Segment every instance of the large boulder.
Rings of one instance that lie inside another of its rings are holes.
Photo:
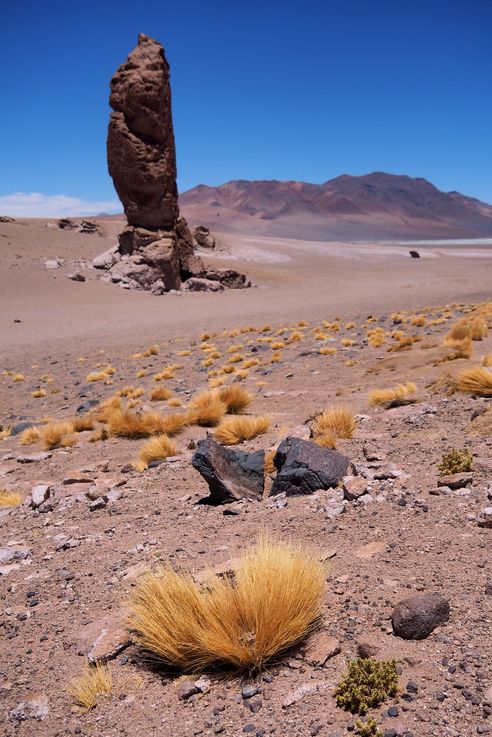
[[[198,247],[206,249],[213,250],[216,244],[214,237],[208,228],[202,225],[198,225],[193,231],[193,235],[194,239],[198,246]]]
[[[273,462],[278,471],[270,491],[270,496],[286,492],[286,496],[311,494],[318,490],[324,490],[335,487],[346,474],[350,462],[347,457],[333,450],[322,447],[312,442],[294,437],[288,437],[279,445]]]
[[[435,592],[414,596],[401,601],[395,606],[392,615],[392,625],[395,634],[404,639],[413,639],[418,640],[427,638],[435,628],[449,620],[450,606],[446,598],[440,594]]]
[[[264,451],[260,450],[250,453],[227,448],[216,442],[209,433],[206,438],[199,442],[192,459],[192,465],[202,476],[208,484],[212,503],[219,504],[237,501],[244,498],[258,500],[262,498],[264,487]]]

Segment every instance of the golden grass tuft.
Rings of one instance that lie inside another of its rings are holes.
[[[251,394],[244,388],[236,384],[232,384],[232,385],[221,388],[218,392],[219,399],[226,405],[228,413],[238,414],[241,413],[250,405],[253,398]]]
[[[12,380],[15,383],[25,381],[25,377],[23,374],[19,373],[15,374],[14,373]]]
[[[487,367],[491,367],[492,365],[492,353],[489,353],[482,358],[481,363],[483,366]]]
[[[71,424],[73,431],[78,433],[88,431],[92,431],[94,428],[94,419],[90,416],[81,416],[73,419]]]
[[[177,451],[175,443],[165,434],[160,434],[147,441],[142,447],[139,452],[136,460],[133,465],[137,471],[143,471],[147,469],[152,462],[162,460],[170,456],[176,455]]]
[[[274,460],[277,450],[276,448],[265,452],[264,461],[264,471],[265,475],[270,475],[276,472],[276,468],[274,464]]]
[[[39,442],[41,438],[41,433],[38,427],[29,427],[22,432],[20,436],[20,444],[25,446],[33,444]]]
[[[178,351],[176,355],[183,357],[189,356],[191,354],[190,350],[186,349],[184,350]]]
[[[179,398],[175,397],[171,397],[167,402],[168,407],[180,407],[182,406],[182,402]]]
[[[46,392],[44,389],[40,388],[35,390],[31,393],[31,396],[34,398],[42,398],[46,396]]]
[[[76,705],[80,706],[83,710],[87,711],[94,707],[100,697],[111,693],[113,686],[113,680],[111,670],[107,665],[99,663],[91,667],[87,662],[82,673],[82,674],[71,681],[67,690]]]
[[[452,325],[449,333],[447,337],[456,340],[461,340],[465,338],[470,337],[470,325],[467,319],[463,317],[463,319]]]
[[[328,448],[336,451],[336,443],[337,439],[335,435],[328,431],[324,434],[315,436],[313,439],[316,444],[322,447]]]
[[[107,379],[108,378],[108,374],[104,371],[99,371],[101,372],[93,372],[89,373],[86,377],[86,381],[90,383],[94,383],[99,381],[103,381]]]
[[[337,353],[337,347],[332,347],[324,346],[318,349],[318,353],[322,355],[333,355]]]
[[[473,367],[473,368],[462,371],[458,376],[457,387],[458,391],[475,394],[481,396],[492,396],[492,373],[485,368],[478,366]]]
[[[191,403],[191,407],[189,413],[189,423],[205,427],[211,427],[217,425],[226,413],[228,408],[225,402],[221,400],[219,393],[215,390],[205,390],[194,397]]]
[[[397,406],[415,401],[415,398],[411,396],[416,392],[417,388],[414,382],[407,382],[404,384],[398,384],[397,386],[385,389],[371,391],[369,394],[369,403],[374,406],[384,406],[388,408]]]
[[[118,396],[112,396],[105,400],[99,405],[92,409],[89,414],[97,421],[107,424],[111,416],[121,410],[121,398]]]
[[[216,440],[225,445],[232,445],[240,443],[246,440],[250,440],[267,431],[270,425],[270,418],[266,416],[244,416],[238,415],[224,418],[214,432],[214,436]]]
[[[486,322],[481,318],[477,317],[472,320],[470,324],[470,336],[472,340],[476,341],[480,341],[484,339],[487,335],[488,331],[488,326]]]
[[[183,430],[185,426],[189,424],[187,413],[166,415],[155,412],[133,413],[128,410],[118,410],[111,414],[108,421],[108,430],[111,435],[136,439],[161,434],[173,435],[178,433]]]
[[[252,368],[259,365],[260,361],[258,359],[254,358],[249,358],[244,361],[241,367],[241,369],[247,369]]]
[[[107,440],[109,437],[109,433],[106,427],[97,429],[90,437],[89,435],[88,441],[92,443]]]
[[[213,377],[215,378],[210,378],[209,383],[210,388],[217,388],[224,385],[225,381],[226,381],[225,377]]]
[[[59,422],[51,422],[44,426],[41,431],[41,440],[45,450],[50,450],[61,447],[69,447],[75,444],[76,440],[75,436],[73,434],[73,426],[71,421],[61,421]]]
[[[322,438],[327,437],[327,441],[334,439],[348,439],[353,438],[356,431],[357,425],[355,418],[351,410],[345,407],[332,407],[317,415],[311,427],[312,435],[316,442]],[[324,447],[331,447],[329,444]]]
[[[147,375],[147,371],[145,369],[141,369],[136,372],[135,376],[137,379],[145,377]]]
[[[151,401],[166,401],[172,397],[172,391],[164,387],[158,387],[151,391],[150,398]]]
[[[188,672],[198,672],[215,666],[250,672],[259,670],[270,660],[302,642],[316,628],[321,612],[321,599],[324,586],[325,570],[315,556],[297,547],[262,539],[251,551],[240,558],[231,578],[209,577],[206,587],[200,588],[189,574],[177,573],[169,567],[146,573],[138,581],[129,601],[129,624],[136,642],[167,665]]]
[[[0,508],[12,508],[16,507],[20,505],[22,501],[22,497],[20,493],[3,489],[0,489]]]

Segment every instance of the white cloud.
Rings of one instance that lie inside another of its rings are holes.
[[[14,217],[41,217],[92,216],[102,212],[110,214],[122,212],[122,205],[118,200],[98,201],[89,201],[63,195],[44,195],[40,193],[18,193],[0,196],[0,215],[6,215]]]

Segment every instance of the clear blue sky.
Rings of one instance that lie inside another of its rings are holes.
[[[343,173],[362,174],[377,170],[425,177],[444,190],[455,189],[492,203],[492,4],[491,0],[277,0],[267,1],[201,0],[98,0],[53,0],[17,2],[11,0],[2,6],[2,51],[0,135],[0,205],[7,195],[36,192],[41,205],[57,195],[103,205],[117,199],[106,169],[105,143],[108,117],[108,83],[114,71],[135,45],[138,32],[145,32],[163,43],[170,63],[180,192],[200,183],[219,184],[231,179],[292,179],[321,182]]]

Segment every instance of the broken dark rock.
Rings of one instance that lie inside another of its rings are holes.
[[[419,595],[401,601],[395,607],[392,614],[392,622],[394,633],[404,639],[413,639],[418,640],[427,638],[436,627],[448,621],[450,613],[450,604],[440,593],[428,593]]]
[[[192,277],[186,281],[185,290],[195,292],[201,291],[219,292],[224,291],[224,286],[218,281],[214,281],[206,278],[196,277]]]
[[[410,250],[409,253],[410,257],[416,259],[420,258],[420,255],[418,251],[414,250]]]
[[[246,498],[259,500],[263,497],[264,483],[264,451],[260,450],[250,453],[229,449],[216,442],[209,433],[206,438],[199,442],[192,459],[192,466],[202,475],[209,487],[211,504],[221,504],[231,502]]]
[[[312,442],[293,437],[288,437],[278,447],[274,460],[274,464],[278,471],[268,496],[272,496],[285,492],[287,496],[310,494],[321,489],[325,490],[336,486],[346,473],[350,462],[347,457],[335,451],[320,446]]]
[[[86,281],[86,277],[82,274],[79,272],[72,272],[68,277],[70,280],[78,282],[84,282]]]

